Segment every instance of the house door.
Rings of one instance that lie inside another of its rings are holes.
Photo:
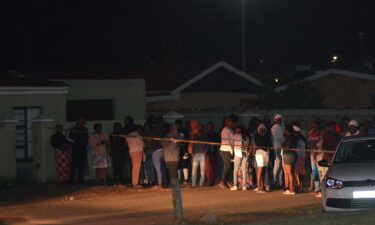
[[[17,171],[17,178],[22,180],[29,181],[34,181],[36,177],[36,169],[34,164],[33,145],[33,139],[32,120],[37,118],[41,116],[42,112],[42,107],[18,107],[13,109],[14,118],[18,121],[16,125],[16,149]]]

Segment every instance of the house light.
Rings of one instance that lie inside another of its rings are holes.
[[[280,79],[276,78],[274,79],[275,83],[278,83],[280,81],[278,80]]]

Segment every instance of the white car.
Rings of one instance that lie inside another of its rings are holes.
[[[334,156],[332,164],[328,166],[328,162],[323,160],[319,162],[319,166],[329,167],[329,170],[324,178],[321,186],[322,192],[322,197],[323,211],[348,211],[365,209],[370,208],[375,208],[375,136],[370,137],[360,137],[348,138],[341,141]]]

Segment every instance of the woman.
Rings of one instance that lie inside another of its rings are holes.
[[[64,183],[69,181],[70,169],[70,148],[69,143],[66,138],[63,134],[63,126],[61,125],[56,125],[55,130],[55,134],[51,136],[50,141],[51,145],[54,147],[55,151],[55,163],[58,174],[58,179],[59,181]]]
[[[283,193],[283,194],[288,195],[295,195],[295,185],[294,183],[295,179],[293,169],[294,171],[294,166],[297,160],[297,156],[295,151],[289,150],[290,149],[295,149],[297,146],[297,144],[292,125],[286,125],[284,132],[284,140],[282,153],[283,167],[285,178],[285,189],[286,189]]]
[[[134,188],[140,188],[139,182],[139,178],[141,166],[142,159],[144,154],[143,149],[144,151],[144,142],[141,136],[139,131],[138,131],[136,126],[135,125],[133,126],[128,128],[129,133],[126,137],[126,140],[128,144],[130,157],[131,158],[132,166],[132,184]]]
[[[299,192],[303,192],[303,185],[302,180],[303,182],[305,175],[306,177],[305,163],[306,161],[305,152],[304,150],[306,149],[307,143],[306,139],[301,132],[301,128],[299,126],[295,125],[293,127],[294,134],[296,138],[297,144],[297,149],[300,151],[297,151],[297,161],[295,165],[295,174],[297,186],[297,189]]]
[[[245,128],[244,127],[240,125],[235,129],[235,133],[233,137],[234,141],[234,166],[233,181],[233,185],[230,190],[234,191],[238,190],[238,173],[241,168],[242,180],[242,190],[245,191],[247,190],[246,184],[247,178],[247,164],[249,145],[249,139],[245,132]]]
[[[256,146],[256,150],[255,154],[257,170],[257,188],[254,190],[260,193],[266,193],[265,190],[265,179],[269,178],[268,173],[269,156],[269,152],[268,147],[272,147],[272,142],[270,138],[266,133],[267,128],[266,128],[265,124],[261,123],[258,127],[256,132],[254,135],[254,145]],[[263,148],[257,148],[259,147],[265,147]]]
[[[171,142],[162,142],[163,147],[164,151],[164,157],[170,180],[169,181],[169,185],[173,185],[177,184],[178,176],[178,171],[177,173],[178,168],[179,154],[179,144],[175,142],[169,141]],[[177,132],[177,125],[173,124],[169,126],[169,131],[165,138],[169,138],[174,139],[179,139],[180,137]]]
[[[106,145],[109,144],[109,139],[107,135],[103,134],[102,129],[102,125],[98,123],[94,124],[94,133],[92,133],[89,139],[89,145],[92,152],[92,165],[95,172],[97,184],[105,184],[107,180],[107,172],[109,165],[108,160],[107,149]]]

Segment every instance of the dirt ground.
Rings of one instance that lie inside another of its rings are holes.
[[[2,192],[0,196],[0,220],[4,224],[120,224],[152,224],[156,225],[173,224],[172,198],[170,189],[144,189],[136,190],[129,188],[101,187],[78,187],[55,185],[37,185],[23,189],[19,188],[11,188]],[[217,224],[247,223],[272,221],[283,218],[287,218],[292,215],[302,215],[310,213],[312,207],[315,211],[319,204],[319,200],[309,193],[298,194],[294,196],[285,196],[279,191],[263,194],[258,194],[253,191],[234,191],[224,190],[216,187],[195,188],[197,189],[186,188],[182,189],[184,216],[188,224],[201,224],[201,218],[205,215],[215,215],[218,219]]]

